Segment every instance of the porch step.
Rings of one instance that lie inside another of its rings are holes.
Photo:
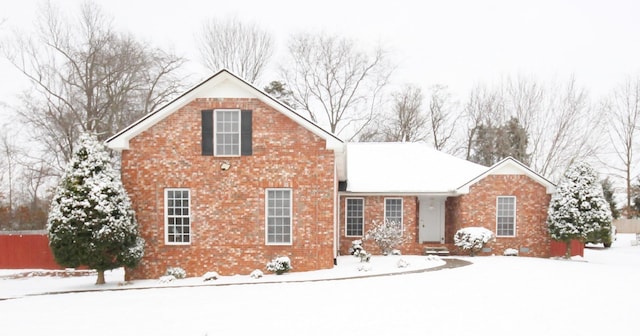
[[[425,247],[424,252],[425,255],[432,255],[447,256],[450,254],[449,250],[445,247]]]

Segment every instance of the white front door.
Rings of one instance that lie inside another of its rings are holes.
[[[420,242],[431,242],[444,243],[445,205],[446,197],[419,197],[419,238]]]

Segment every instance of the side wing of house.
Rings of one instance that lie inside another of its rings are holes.
[[[312,270],[332,267],[334,262],[335,198],[337,187],[334,146],[341,141],[305,122],[245,82],[223,70],[181,98],[158,115],[151,115],[107,141],[110,146],[122,149],[122,179],[134,206],[142,235],[146,242],[145,254],[139,266],[131,274],[131,278],[155,278],[164,274],[168,267],[181,267],[190,275],[196,276],[212,270],[222,274],[248,274],[255,269],[264,269],[267,262],[278,256],[290,256],[294,270]]]
[[[446,209],[447,227],[447,241],[453,244],[453,237],[456,231],[464,227],[478,226],[487,228],[495,234],[496,240],[490,243],[483,253],[488,254],[502,255],[506,249],[510,248],[518,250],[520,255],[536,257],[550,257],[550,238],[546,225],[548,207],[554,188],[553,184],[514,159],[508,158],[493,166],[488,171],[462,186],[459,190],[462,194],[448,199]]]

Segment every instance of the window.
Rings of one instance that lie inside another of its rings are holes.
[[[266,238],[267,244],[274,245],[288,245],[292,243],[292,191],[289,189],[267,189],[266,194]]]
[[[363,236],[364,212],[364,198],[346,198],[346,217],[345,221],[346,225],[346,236]]]
[[[497,198],[497,209],[496,213],[497,219],[497,236],[515,236],[515,221],[516,201],[516,197],[512,196],[501,196]]]
[[[190,193],[189,189],[165,189],[165,242],[168,244],[188,244],[191,242],[190,235]]]
[[[402,228],[403,226],[403,202],[402,198],[385,198],[385,222],[390,223],[394,223]]]
[[[240,110],[215,110],[215,127],[214,131],[215,143],[215,156],[240,156]]]

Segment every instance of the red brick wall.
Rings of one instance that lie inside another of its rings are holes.
[[[155,278],[163,275],[169,266],[183,267],[189,276],[198,276],[208,271],[216,271],[223,275],[248,274],[255,269],[264,269],[267,262],[278,255],[290,256],[295,271],[329,268],[333,266],[334,172],[334,153],[325,148],[325,141],[285,116],[256,99],[220,99],[211,98],[194,100],[130,141],[130,149],[122,152],[122,179],[132,200],[146,245],[145,255],[139,266],[129,274],[133,278]],[[253,110],[253,155],[237,157],[201,156],[201,109],[232,108]],[[265,188],[292,188],[293,212],[292,234],[293,244],[289,246],[268,246],[265,242]],[[165,245],[164,208],[164,188],[189,188],[191,193],[191,245]],[[220,164],[225,161],[231,164],[230,170],[221,171]]]
[[[364,233],[371,229],[374,221],[381,224],[384,220],[384,199],[388,197],[393,198],[399,198],[394,196],[366,196],[362,197],[354,196],[346,196],[344,195],[340,197],[340,205],[339,226],[340,242],[339,251],[340,255],[348,255],[353,240],[363,239],[365,237],[346,237],[346,219],[345,215],[346,199],[350,197],[364,198]],[[403,221],[404,233],[406,240],[398,249],[404,254],[423,254],[422,245],[418,243],[418,205],[417,198],[413,196],[403,196]],[[373,254],[380,254],[381,252],[373,241],[364,241],[364,249]]]
[[[496,200],[498,196],[516,196],[516,237],[500,237],[486,245],[493,250],[489,254],[502,255],[505,249],[510,248],[518,249],[523,248],[529,248],[529,253],[520,252],[521,256],[550,257],[550,238],[546,227],[547,211],[551,195],[546,193],[546,188],[525,175],[490,175],[471,186],[469,194],[447,199],[446,206],[446,243],[453,243],[453,238],[456,231],[463,227],[477,226],[484,227],[496,234]]]

